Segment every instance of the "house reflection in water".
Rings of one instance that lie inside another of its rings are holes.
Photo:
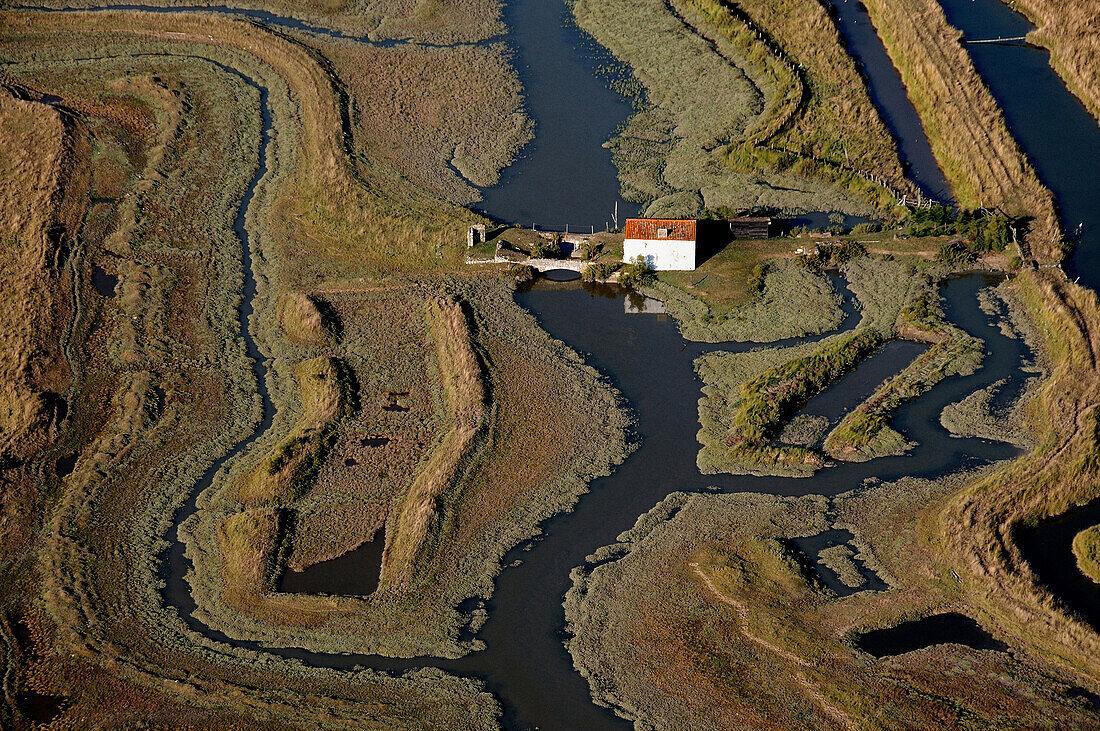
[[[627,295],[624,300],[625,304],[625,312],[628,314],[654,314],[658,316],[658,320],[663,321],[667,317],[664,303],[659,300],[647,297],[639,293],[631,291]]]

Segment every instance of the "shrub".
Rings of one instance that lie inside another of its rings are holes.
[[[524,283],[532,281],[536,275],[536,270],[532,266],[525,264],[514,264],[508,270],[508,274],[514,277],[517,282]]]
[[[977,254],[963,241],[957,240],[940,245],[936,255],[936,261],[947,264],[954,268],[972,265],[977,258]]]
[[[607,280],[619,269],[620,264],[616,263],[593,263],[588,264],[582,272],[582,280],[588,282]]]
[[[589,240],[585,240],[581,245],[581,252],[584,258],[589,261],[594,261],[602,252],[603,248],[603,244]]]
[[[551,240],[541,239],[532,246],[531,256],[534,258],[560,258],[562,254],[560,243],[560,237],[556,237]]]
[[[770,262],[763,262],[755,266],[748,280],[749,286],[758,293],[763,292],[765,283],[766,277],[770,268]]]
[[[635,287],[651,282],[655,279],[655,274],[647,265],[644,261],[641,256],[637,256],[632,263],[623,264],[620,269],[620,283],[626,286]]]
[[[862,235],[874,233],[881,231],[881,224],[874,222],[865,222],[856,225],[852,230],[852,233],[858,235]]]

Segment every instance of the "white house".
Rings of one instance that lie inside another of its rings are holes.
[[[652,270],[694,270],[697,265],[697,237],[695,220],[671,219],[627,219],[625,228],[624,251],[624,262],[631,263],[639,256]]]

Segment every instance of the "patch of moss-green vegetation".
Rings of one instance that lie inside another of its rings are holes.
[[[1074,537],[1072,547],[1079,569],[1094,582],[1100,583],[1100,525],[1095,525],[1080,532]]]
[[[810,355],[794,359],[770,370],[753,380],[741,385],[741,401],[735,421],[735,443],[759,444],[777,436],[783,422],[796,407],[821,391],[829,384],[853,368],[882,344],[882,336],[875,330],[864,330],[823,346]]]
[[[809,476],[824,464],[821,455],[812,449],[774,442],[783,429],[784,422],[807,400],[862,361],[882,344],[883,337],[874,329],[862,329],[854,333],[831,338],[822,343],[781,350],[760,350],[739,354],[711,353],[696,361],[696,369],[705,383],[704,398],[700,400],[700,441],[703,445],[698,457],[699,468],[705,473],[720,472]]]
[[[888,259],[861,257],[844,263],[842,270],[861,307],[862,318],[859,329],[852,333],[834,335],[816,344],[804,344],[785,349],[763,348],[743,353],[709,353],[696,360],[696,369],[705,384],[699,406],[701,428],[698,438],[702,446],[697,459],[703,473],[766,474],[809,476],[824,464],[824,456],[808,443],[791,441],[781,436],[787,421],[805,401],[852,368],[887,340],[900,334],[901,310],[934,295],[930,278],[912,266]],[[886,444],[885,418],[872,429],[880,444]],[[931,367],[944,365],[936,358]],[[918,374],[932,377],[921,369]]]

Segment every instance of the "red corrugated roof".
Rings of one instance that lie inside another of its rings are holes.
[[[627,218],[625,229],[625,238],[630,239],[668,240],[679,241],[696,241],[696,221],[679,219],[639,219]],[[659,229],[666,229],[667,236],[659,236]]]

